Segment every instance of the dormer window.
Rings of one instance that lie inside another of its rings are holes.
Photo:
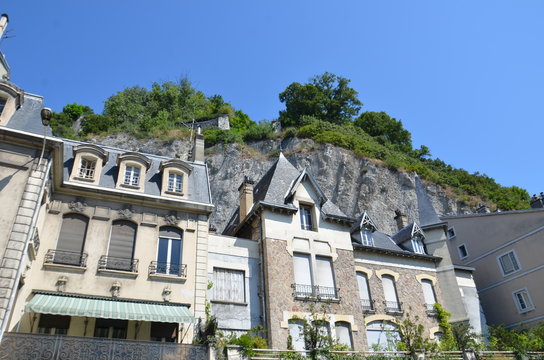
[[[108,153],[98,146],[89,144],[84,144],[73,147],[74,159],[74,163],[71,174],[70,179],[76,181],[90,183],[95,185],[99,184],[102,169],[108,160]]]
[[[300,213],[301,230],[314,230],[312,216],[312,207],[307,205],[300,205],[299,211]]]
[[[1,115],[7,102],[7,99],[3,98],[0,97],[0,115]]]
[[[181,174],[175,173],[169,173],[168,182],[168,190],[169,192],[182,193],[183,185],[183,177]]]
[[[140,177],[140,167],[136,166],[126,166],[125,168],[124,185],[138,186],[139,185]]]
[[[411,241],[412,243],[412,247],[414,252],[420,254],[426,254],[423,242],[421,238],[422,237],[416,236],[414,237],[413,237]]]
[[[361,229],[361,237],[362,245],[369,246],[374,246],[372,231],[363,229],[362,231]]]
[[[87,159],[83,158],[82,157],[78,175],[79,178],[88,179],[93,179],[95,174],[96,164],[96,160],[92,159]]]
[[[165,196],[175,196],[179,197],[188,195],[188,190],[189,176],[192,171],[193,167],[181,160],[175,159],[161,162],[160,169],[162,173],[162,181],[161,194]]]
[[[146,173],[149,169],[151,165],[151,160],[142,154],[134,152],[128,152],[118,156],[117,162],[119,167],[119,174],[117,184],[117,188],[128,188],[134,191],[144,192]]]

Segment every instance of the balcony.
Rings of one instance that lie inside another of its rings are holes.
[[[294,290],[294,297],[297,298],[311,299],[322,300],[339,300],[337,295],[339,288],[321,286],[317,285],[291,284],[291,286]]]
[[[75,268],[85,269],[88,255],[85,253],[70,251],[61,250],[49,249],[46,254],[44,260],[44,266],[59,266]]]
[[[46,335],[15,333],[5,333],[0,346],[0,359],[17,359],[21,360],[42,359],[64,359],[68,360],[77,359],[184,359],[207,360],[209,355],[207,347],[200,345],[181,344],[149,341],[141,341],[56,335]]]
[[[434,304],[427,304],[427,303],[423,305],[425,306],[427,315],[432,316],[436,316],[437,314],[437,312],[434,306]]]
[[[368,313],[369,312],[373,312],[375,311],[374,306],[374,300],[366,299],[361,299],[361,304],[363,311],[364,312]]]
[[[138,259],[114,257],[103,255],[100,259],[98,263],[98,271],[118,271],[132,273],[136,274],[138,271],[138,263],[139,263]]]
[[[384,301],[385,308],[385,312],[387,313],[398,314],[402,314],[403,312],[401,305],[403,304],[397,301]]]
[[[171,278],[186,279],[187,275],[187,265],[183,264],[179,264],[171,263],[164,262],[152,261],[149,266],[148,272],[149,276],[156,277],[166,277]]]

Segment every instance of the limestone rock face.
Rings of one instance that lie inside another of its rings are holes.
[[[341,210],[349,216],[356,217],[366,210],[380,230],[391,235],[397,231],[394,211],[398,209],[408,216],[408,222],[418,221],[417,204],[414,175],[389,169],[374,161],[359,158],[347,150],[326,144],[316,144],[312,140],[291,138],[282,141],[281,147],[288,160],[299,170],[308,167],[317,180],[327,197],[337,204]],[[221,232],[238,204],[238,188],[245,175],[258,182],[277,158],[269,155],[277,153],[280,146],[280,141],[268,140],[244,145],[235,144],[217,145],[206,150],[206,162],[208,163],[212,195],[216,210],[211,219],[211,225]],[[101,144],[186,160],[191,146],[187,141],[175,140],[166,144],[154,139],[143,141],[124,135],[118,135],[100,139]],[[439,215],[452,215],[471,213],[470,208],[453,198],[448,197],[441,187],[433,184],[424,184],[435,209]]]

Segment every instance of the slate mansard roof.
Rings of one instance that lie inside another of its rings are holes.
[[[301,171],[297,170],[287,159],[281,152],[278,159],[254,187],[253,193],[254,199],[254,204],[251,212],[262,206],[290,212],[297,212],[298,208],[293,203],[293,197],[297,187],[303,181],[309,181],[313,186],[319,198],[321,214],[325,219],[345,222],[349,224],[353,223],[354,219],[345,214],[331,201],[327,198],[308,169]],[[239,207],[237,207],[224,230],[223,234],[234,234],[240,225],[239,216]]]
[[[186,162],[192,169],[188,178],[188,195],[183,200],[212,205],[207,166],[205,163],[191,162]],[[106,189],[115,189],[118,176],[119,176],[119,167],[117,163],[118,156],[132,152],[121,149],[105,146],[97,145],[108,153],[107,160],[102,169],[100,177],[99,184],[95,186],[85,183],[85,186]],[[137,153],[143,155],[150,160],[150,165],[145,176],[144,191],[143,195],[161,196],[162,173],[160,167],[162,163],[173,160],[171,158],[149,154]],[[64,139],[63,180],[68,183],[74,162],[73,148],[80,145],[87,145],[88,143]],[[70,184],[76,184],[73,180]]]
[[[43,136],[45,131],[45,136],[52,136],[52,132],[50,127],[43,127],[40,113],[43,107],[43,99],[41,96],[24,93],[24,100],[22,103],[21,107],[16,110],[9,120],[6,126],[8,128],[32,133]]]

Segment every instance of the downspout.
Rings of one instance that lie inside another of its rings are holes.
[[[263,232],[264,220],[262,216],[260,216],[260,222],[261,220],[260,229],[259,241],[260,253],[261,283],[261,289],[260,293],[261,301],[261,306],[263,327],[265,330],[269,330],[267,326],[267,318],[266,301],[265,288],[266,290],[265,283],[265,271],[264,267],[265,265],[264,261],[265,261],[264,247],[263,243],[264,241],[263,236]],[[267,331],[269,340],[271,340],[270,335],[270,331]]]
[[[28,250],[28,246],[32,237],[37,220],[38,215],[40,206],[38,206],[43,196],[44,191],[46,183],[46,178],[50,171],[52,163],[51,157],[48,161],[44,175],[44,180],[41,185],[37,202],[39,203],[32,217],[30,227],[29,226],[30,231],[28,232],[23,253],[23,257],[18,267],[14,283],[10,296],[7,309],[0,330],[0,342],[1,342],[8,323],[11,317],[12,309],[19,284],[20,277],[24,267],[25,263],[23,260],[25,254]],[[42,165],[39,163],[37,169]]]

